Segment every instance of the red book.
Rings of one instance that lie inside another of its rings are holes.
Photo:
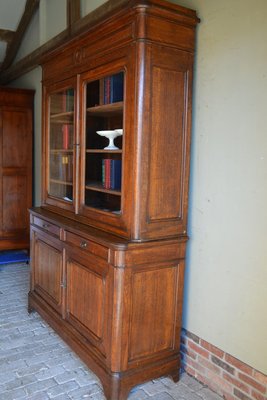
[[[69,126],[66,124],[64,124],[62,128],[63,139],[62,144],[63,149],[66,150],[69,148]]]
[[[111,171],[110,164],[111,166],[111,160],[109,159],[105,159],[105,187],[106,189],[110,189],[111,185],[110,173]]]

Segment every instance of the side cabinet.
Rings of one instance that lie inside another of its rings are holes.
[[[29,310],[36,309],[73,348],[87,364],[101,379],[107,399],[116,400],[126,399],[131,387],[145,380],[171,374],[174,380],[178,380],[180,363],[179,351],[184,273],[184,263],[186,238],[144,243],[133,243],[76,223],[71,226],[67,219],[39,209],[31,210],[31,257],[32,281],[29,296]]]

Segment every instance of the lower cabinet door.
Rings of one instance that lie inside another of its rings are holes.
[[[73,249],[66,252],[66,280],[67,284],[66,297],[66,318],[84,337],[88,341],[104,356],[106,356],[106,346],[105,346],[107,335],[107,324],[109,290],[108,265],[106,261],[100,258],[88,253]]]
[[[45,233],[35,231],[32,232],[33,240],[32,264],[33,263],[32,289],[36,294],[44,299],[51,306],[62,315],[63,293],[63,262],[62,245],[59,240]]]

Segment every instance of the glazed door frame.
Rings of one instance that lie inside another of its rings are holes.
[[[77,77],[72,77],[56,84],[46,85],[43,86],[43,141],[42,145],[43,149],[43,159],[44,164],[42,169],[43,173],[42,180],[43,178],[42,193],[42,201],[43,205],[53,206],[52,208],[57,207],[59,210],[68,211],[75,213],[77,206],[77,195],[79,182],[79,178],[77,173],[78,169],[77,165],[79,157],[79,137],[78,133],[79,119],[79,109],[77,105],[79,86],[77,83]],[[72,183],[73,187],[72,196],[72,203],[66,201],[62,198],[49,194],[49,184],[51,163],[50,162],[50,153],[51,149],[50,138],[51,131],[50,124],[50,119],[51,96],[62,93],[70,89],[74,89],[74,100],[73,123],[73,150],[69,148],[69,152],[73,152],[73,156]]]

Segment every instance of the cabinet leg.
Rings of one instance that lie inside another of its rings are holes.
[[[175,383],[177,383],[179,381],[180,377],[180,372],[178,368],[176,372],[175,370],[170,376]]]
[[[111,380],[110,385],[103,385],[104,393],[106,397],[107,400],[127,400],[128,396],[129,393],[131,388],[126,386],[122,384],[121,380],[117,377],[113,377]]]

